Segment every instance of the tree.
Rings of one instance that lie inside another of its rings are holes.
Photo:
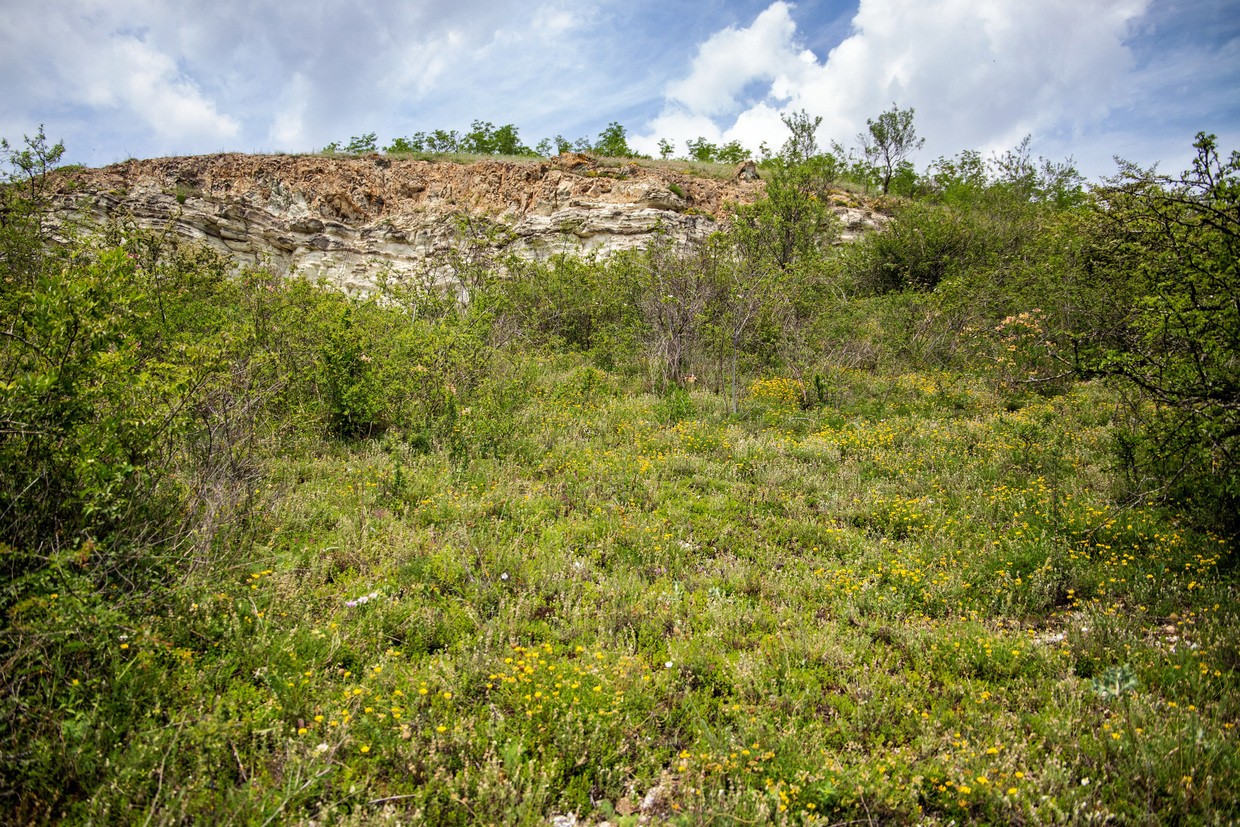
[[[733,140],[719,147],[716,154],[716,159],[721,163],[734,164],[739,164],[750,159],[751,154],[738,140]]]
[[[779,156],[765,162],[766,197],[752,204],[738,207],[735,213],[734,233],[738,247],[755,266],[771,265],[784,272],[795,264],[818,254],[823,243],[834,236],[837,225],[827,206],[827,191],[839,172],[835,156],[818,154],[816,132],[822,118],[811,118],[803,112],[782,118],[792,134]]]
[[[423,151],[422,146],[414,143],[412,139],[402,137],[398,137],[393,140],[391,144],[384,148],[384,152],[388,154],[407,154]]]
[[[19,278],[26,283],[35,278],[45,263],[48,251],[44,230],[44,219],[48,212],[47,176],[59,163],[65,151],[63,142],[48,146],[44,128],[41,124],[34,137],[24,136],[24,148],[15,150],[6,139],[0,139],[0,154],[10,166],[7,184],[0,189],[0,266],[13,278]]]
[[[625,127],[617,122],[613,122],[599,134],[599,138],[593,149],[597,154],[605,157],[622,158],[628,158],[640,156],[627,143]]]
[[[342,146],[340,142],[335,141],[327,145],[322,151],[327,154],[336,154],[359,155],[377,151],[377,134],[372,132],[357,136],[351,137],[348,143]]]
[[[455,130],[443,130],[439,129],[425,135],[425,145],[428,152],[440,154],[459,152],[460,138]]]
[[[686,142],[690,157],[695,161],[704,162],[713,162],[716,158],[718,147],[714,144],[710,142],[704,137],[700,137]]]
[[[925,141],[917,137],[913,121],[915,109],[901,110],[894,103],[892,109],[879,115],[877,119],[867,119],[867,131],[859,134],[857,139],[867,160],[875,167],[882,186],[882,192],[887,195],[893,177],[903,163],[907,161],[912,153],[921,149]]]
[[[666,139],[660,139],[658,143],[660,158],[666,160],[672,157],[675,151],[675,147],[673,143]]]
[[[517,127],[511,124],[496,127],[491,122],[475,120],[471,126],[471,131],[460,138],[459,151],[476,154],[493,155],[527,156],[535,153],[520,142]]]
[[[796,165],[802,163],[819,154],[816,133],[822,122],[822,116],[811,117],[804,109],[797,112],[782,114],[781,119],[791,134],[781,148],[780,156],[788,165]]]
[[[551,157],[569,152],[574,151],[575,146],[580,144],[584,141],[587,143],[586,139],[580,139],[575,143],[562,135],[558,134],[553,138],[546,138],[542,140],[537,144],[536,149],[537,153],[545,157]]]
[[[1240,529],[1240,349],[1240,153],[1233,151],[1228,159],[1220,158],[1216,136],[1198,133],[1192,168],[1173,178],[1127,163],[1098,192],[1099,205],[1122,252],[1115,264],[1115,278],[1135,279],[1140,289],[1116,345],[1104,351],[1089,367],[1124,381],[1148,404],[1134,408],[1144,416],[1146,478],[1172,497],[1192,497],[1214,519],[1232,531]]]

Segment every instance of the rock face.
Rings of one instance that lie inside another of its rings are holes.
[[[750,203],[762,192],[763,182],[739,177],[726,181],[692,175],[672,167],[601,161],[578,153],[521,162],[485,160],[466,165],[373,155],[360,157],[226,154],[123,162],[103,169],[61,172],[56,183],[56,209],[60,217],[95,224],[118,218],[145,228],[168,229],[184,238],[198,240],[247,264],[258,264],[331,282],[347,290],[367,290],[384,271],[397,279],[414,274],[435,276],[455,250],[483,248],[488,252],[540,259],[558,252],[603,254],[643,246],[657,230],[684,241],[704,238],[726,221],[728,203]],[[866,222],[859,214],[844,219],[859,227]]]

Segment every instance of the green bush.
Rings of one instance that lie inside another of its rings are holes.
[[[1122,380],[1143,404],[1134,406],[1134,414],[1143,421],[1145,475],[1157,481],[1150,490],[1134,492],[1137,497],[1161,493],[1191,505],[1204,520],[1232,532],[1240,530],[1240,359],[1240,270],[1240,151],[1222,159],[1214,136],[1198,134],[1193,167],[1175,178],[1126,164],[1098,193],[1109,237],[1119,243],[1117,261],[1139,292],[1120,328],[1117,344],[1102,350],[1086,367]]]
[[[951,209],[922,203],[912,203],[900,209],[886,231],[867,235],[857,246],[850,257],[857,285],[864,292],[878,294],[905,289],[932,291],[940,282],[965,268],[982,252],[975,245],[975,228],[965,215]]]

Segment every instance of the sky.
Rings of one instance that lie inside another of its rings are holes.
[[[803,110],[822,119],[818,141],[854,148],[867,120],[895,106],[912,110],[925,147],[913,158],[919,169],[964,150],[998,154],[1030,136],[1033,153],[1057,161],[1070,157],[1091,181],[1115,172],[1114,156],[1172,173],[1188,165],[1197,131],[1216,133],[1224,150],[1240,149],[1240,0],[595,0],[302,0],[0,0],[0,134],[14,143],[43,126],[49,139],[66,142],[66,161],[98,166],[136,158],[221,152],[308,152],[373,131],[383,146],[395,138],[440,128],[467,131],[474,120],[516,125],[526,145],[556,135],[595,138],[611,121],[625,125],[631,146],[657,156],[659,139],[672,141],[682,156],[689,138],[779,148],[787,134],[780,114]]]

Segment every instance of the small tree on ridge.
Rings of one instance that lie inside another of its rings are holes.
[[[893,174],[906,161],[912,153],[921,149],[925,142],[924,138],[918,138],[913,122],[914,109],[902,110],[894,104],[892,109],[879,115],[877,119],[867,119],[867,131],[858,134],[858,141],[866,158],[876,169],[881,180],[883,195],[888,193]]]

